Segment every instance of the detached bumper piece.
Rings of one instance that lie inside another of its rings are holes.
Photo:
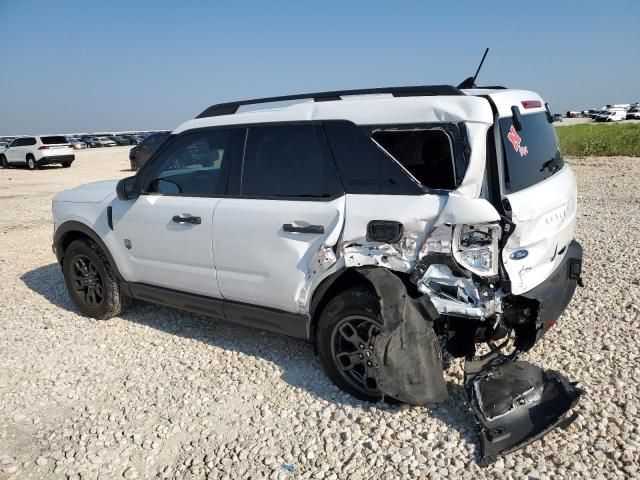
[[[566,415],[577,402],[582,391],[557,372],[549,370],[546,371],[526,361],[515,361],[496,352],[479,360],[467,361],[465,365],[465,389],[472,412],[480,427],[481,455],[480,465],[485,466],[495,461],[498,455],[514,451],[540,438],[556,427],[566,427],[575,419],[575,415]]]

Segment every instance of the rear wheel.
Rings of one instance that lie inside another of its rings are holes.
[[[344,391],[362,400],[374,402],[379,401],[382,395],[378,387],[374,354],[376,337],[383,323],[380,313],[379,301],[376,295],[366,288],[358,287],[344,291],[331,300],[324,309],[319,320],[317,343],[319,355],[328,375],[336,385]]]
[[[96,319],[105,320],[117,315],[121,312],[126,299],[120,288],[119,283],[107,258],[104,253],[96,243],[89,239],[74,240],[65,250],[63,264],[63,272],[66,285],[71,298],[83,314]]]
[[[38,167],[37,163],[33,155],[30,154],[26,156],[27,168],[30,170],[36,170]]]

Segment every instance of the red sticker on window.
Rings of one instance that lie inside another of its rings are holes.
[[[514,126],[512,125],[509,132],[508,131],[507,137],[513,146],[515,151],[519,153],[522,158],[528,154],[528,150],[527,146],[521,146],[521,137],[517,133]]]

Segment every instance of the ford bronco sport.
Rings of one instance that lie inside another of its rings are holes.
[[[562,376],[517,359],[551,328],[568,304],[580,279],[582,250],[573,237],[576,214],[576,184],[573,173],[560,154],[548,105],[534,92],[468,84],[457,87],[441,85],[326,92],[217,104],[178,127],[133,177],[89,184],[58,194],[52,202],[55,227],[53,247],[61,266],[70,296],[84,315],[103,320],[120,314],[127,298],[146,300],[312,341],[328,375],[339,387],[361,399],[375,401],[388,397],[417,405],[443,401],[448,395],[442,367],[449,357],[465,357],[465,385],[471,409],[480,428],[484,462],[529,442],[571,418],[568,414],[581,392]],[[286,101],[288,107],[256,109],[256,105]],[[483,343],[491,347],[487,355],[476,355],[476,345]]]

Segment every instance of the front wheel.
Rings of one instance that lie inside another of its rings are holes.
[[[4,170],[10,168],[9,164],[7,161],[5,156],[4,155],[0,155],[0,164]]]
[[[328,375],[340,389],[364,401],[377,402],[383,397],[378,387],[375,356],[374,358],[375,339],[382,326],[379,301],[376,295],[368,289],[358,287],[341,292],[327,304],[322,313],[318,323],[317,345],[320,358]]]
[[[69,168],[71,166],[71,162],[64,162],[63,164],[62,162],[62,167],[65,168]]]
[[[96,243],[89,239],[74,240],[64,252],[63,271],[66,286],[71,298],[82,313],[89,317],[104,320],[114,317],[121,312],[125,302],[125,297],[120,288],[119,283],[107,258],[104,253]]]

